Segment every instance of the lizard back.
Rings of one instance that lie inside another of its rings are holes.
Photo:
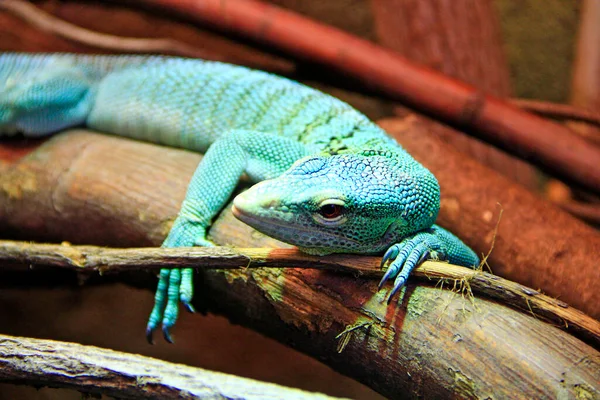
[[[83,125],[106,132],[152,142],[204,152],[220,135],[235,129],[251,130],[289,137],[307,145],[315,152],[349,147],[356,148],[373,147],[375,142],[402,149],[398,145],[366,117],[344,102],[294,81],[264,72],[217,62],[155,56],[99,56],[58,54],[32,55],[7,53],[0,56],[0,104],[0,134],[20,130],[30,135],[41,135],[70,126]],[[29,103],[18,109],[14,98],[24,99],[23,95],[10,95],[16,90],[38,90],[42,88],[47,99],[31,102],[45,107],[33,111]],[[63,121],[49,121],[48,102],[55,107],[64,107],[68,100],[80,102],[75,105],[68,103],[69,112],[58,113],[53,109],[52,118],[60,117]],[[61,86],[54,92],[48,89],[50,85]]]

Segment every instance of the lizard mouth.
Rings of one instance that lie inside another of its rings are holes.
[[[254,219],[247,214],[246,214],[234,205],[232,205],[231,211],[232,209],[232,214],[238,219],[246,223],[246,220],[252,220]],[[247,224],[250,225],[250,223]]]
[[[250,226],[277,239],[279,239],[279,235],[275,235],[271,233],[266,233],[271,231],[270,227],[277,227],[289,230],[289,224],[283,223],[277,220],[271,219],[266,221],[246,212],[242,209],[232,204],[232,213],[236,218]],[[298,228],[302,230],[304,229]]]
[[[249,213],[245,212],[242,208],[238,207],[234,204],[231,209],[233,214],[236,218],[257,230],[265,234],[274,238],[297,246],[301,246],[305,248],[319,248],[323,247],[315,244],[309,245],[305,243],[296,242],[295,240],[291,240],[291,237],[297,237],[302,233],[314,233],[314,229],[301,226],[295,226],[291,230],[291,224],[286,222],[271,218],[267,220],[261,219]],[[361,245],[357,241],[331,233],[327,236],[343,240],[343,241],[352,243],[357,247]],[[292,236],[281,234],[285,232],[294,234]]]

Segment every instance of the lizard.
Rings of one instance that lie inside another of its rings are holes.
[[[265,72],[224,63],[172,57],[153,56],[4,53],[0,55],[0,135],[22,134],[29,137],[49,135],[70,127],[81,126],[134,139],[205,153],[192,178],[178,214],[162,247],[215,246],[206,233],[213,219],[229,200],[240,178],[245,173],[256,184],[234,198],[232,212],[238,219],[269,236],[294,245],[306,253],[321,255],[334,253],[383,254],[381,265],[388,268],[379,284],[380,291],[387,280],[394,280],[387,304],[404,285],[412,270],[424,260],[436,259],[474,268],[479,262],[478,256],[456,236],[435,223],[440,206],[440,187],[435,177],[377,125],[355,109],[340,100],[292,80]],[[192,312],[193,270],[184,266],[179,269],[161,269],[153,306],[145,333],[152,344],[152,333],[162,324],[163,338],[172,343],[170,331],[179,316],[179,301]]]

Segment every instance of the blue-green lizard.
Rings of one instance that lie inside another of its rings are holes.
[[[295,245],[305,252],[323,255],[331,253],[384,253],[382,263],[390,265],[379,285],[395,278],[388,302],[404,284],[412,269],[425,259],[445,259],[458,265],[475,266],[479,261],[475,253],[451,233],[434,224],[439,210],[439,187],[435,177],[374,123],[344,102],[293,81],[263,72],[216,62],[151,56],[93,56],[58,54],[36,55],[0,54],[0,134],[22,133],[27,136],[42,136],[73,126],[84,125],[104,132],[206,153],[193,177],[177,217],[163,247],[214,246],[206,234],[213,218],[226,203],[244,172],[257,184],[235,198],[233,212],[238,218],[267,235]],[[177,320],[179,300],[190,309],[193,294],[192,269],[161,269],[153,310],[148,321],[147,334],[150,341],[154,329],[161,323],[166,340],[171,341],[169,330]]]

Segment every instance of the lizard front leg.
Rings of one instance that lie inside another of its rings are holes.
[[[226,203],[236,186],[241,176],[245,171],[255,181],[273,178],[284,172],[298,159],[308,154],[303,144],[287,138],[255,131],[235,130],[222,136],[209,148],[194,174],[190,183],[178,216],[169,234],[164,242],[162,247],[214,246],[207,238],[206,233],[212,219]],[[189,310],[193,310],[191,303],[193,295],[192,268],[181,269],[164,269],[160,272],[154,307],[150,316],[146,332],[148,341],[152,343],[152,333],[161,322],[164,337],[168,342],[172,342],[169,331],[178,318],[178,302],[181,301]]]
[[[382,260],[382,266],[389,262],[391,263],[379,284],[379,290],[386,281],[395,278],[393,287],[388,298],[388,305],[394,296],[404,285],[412,270],[422,262],[429,259],[440,260],[446,260],[451,263],[474,268],[479,264],[479,259],[473,250],[450,232],[434,224],[432,227],[415,233],[406,238],[399,243],[392,245],[385,253]]]

